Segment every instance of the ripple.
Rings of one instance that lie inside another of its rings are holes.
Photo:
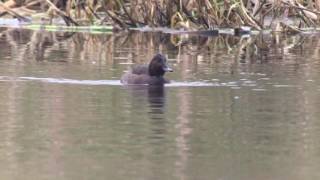
[[[298,87],[295,85],[291,85],[287,84],[289,85],[285,84],[281,84],[277,85],[272,85],[277,88],[281,88],[286,87],[284,88],[289,87],[287,88],[294,87]]]
[[[123,84],[119,81],[121,80],[82,80],[72,79],[62,78],[40,77],[24,76],[20,77],[0,76],[0,81],[5,81],[9,82],[16,81],[36,81],[48,83],[64,84],[85,85],[101,85],[118,86],[122,86]],[[228,87],[236,89],[237,89],[241,88],[238,86],[256,86],[255,81],[250,81],[248,80],[241,83],[241,84],[237,81],[224,82],[220,82],[214,81],[216,82],[206,81],[192,81],[194,82],[187,81],[183,82],[175,81],[171,81],[171,83],[164,86],[169,87]]]
[[[122,85],[120,81],[121,80],[76,80],[72,79],[56,78],[46,78],[28,77],[20,77],[17,79],[27,80],[40,81],[50,83],[68,84],[72,84],[87,85],[112,85],[116,86],[118,85]]]
[[[266,89],[260,88],[254,88],[256,89],[252,89],[252,91],[268,91]]]
[[[221,83],[215,83],[217,82],[211,83],[213,82],[207,82],[198,81],[194,82],[171,82],[170,84],[166,84],[165,86],[172,87],[209,87],[207,86],[217,87],[222,86]]]

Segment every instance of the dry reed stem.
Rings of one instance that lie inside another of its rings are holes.
[[[293,8],[296,12],[294,16],[301,19],[308,26],[315,26],[319,24],[318,17],[320,14],[320,0],[309,1],[297,0],[227,0],[138,0],[81,0],[70,0],[64,1],[60,0],[55,0],[55,4],[61,4],[61,2],[65,2],[63,7],[54,4],[49,0],[33,0],[28,2],[24,7],[38,5],[48,4],[51,9],[64,19],[67,25],[73,24],[78,26],[78,22],[70,17],[75,17],[79,19],[84,17],[90,25],[94,23],[96,19],[105,19],[100,22],[111,21],[123,28],[138,27],[142,25],[157,26],[168,26],[175,27],[173,24],[179,24],[177,27],[181,27],[189,29],[197,28],[195,29],[206,29],[214,27],[227,26],[236,26],[249,25],[255,29],[260,30],[265,28],[264,21],[265,17],[273,14],[273,17],[280,17],[279,14],[286,14],[287,11],[293,12]],[[6,11],[20,19],[25,18],[7,7]],[[97,12],[104,12],[109,18],[100,17]],[[248,6],[251,2],[255,3],[254,9],[251,11]],[[173,18],[178,13],[180,14],[178,19]],[[77,12],[75,16],[71,16],[73,11]],[[266,4],[271,5],[271,7],[265,7]],[[0,6],[4,8],[2,2]],[[243,4],[247,2],[247,7]]]
[[[45,0],[46,3],[59,15],[63,18],[67,25],[70,25],[71,22],[73,24],[77,26],[80,25],[75,21],[63,11],[62,11],[55,6],[50,0]]]
[[[30,20],[24,17],[15,11],[11,9],[13,8],[9,8],[2,2],[0,2],[0,7],[1,7],[5,10],[10,14],[17,17],[19,19],[24,21],[28,21]]]

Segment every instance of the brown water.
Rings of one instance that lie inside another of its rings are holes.
[[[320,178],[320,109],[320,58],[319,54],[320,42],[318,35],[301,35],[284,37],[275,35],[261,35],[246,37],[223,36],[206,38],[201,37],[172,36],[156,33],[121,33],[110,35],[92,35],[84,33],[59,33],[39,32],[1,28],[0,44],[0,179],[57,179],[61,180],[82,179],[142,179],[253,180],[312,180]],[[134,87],[122,87],[119,81],[122,74],[133,64],[146,63],[158,51],[167,56],[174,72],[166,75],[173,82],[164,88]]]

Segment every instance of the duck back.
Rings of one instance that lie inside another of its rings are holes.
[[[144,74],[148,74],[149,69],[148,71],[148,65],[137,65],[135,66],[131,69],[131,73],[134,74],[139,74],[137,75]]]
[[[148,66],[146,65],[136,65],[129,71],[124,74],[121,78],[121,83],[126,84],[148,84],[150,80],[150,77],[148,73]]]
[[[121,78],[121,83],[130,85],[137,84],[141,84],[158,85],[162,85],[166,83],[168,83],[170,82],[163,77],[161,76],[150,76],[148,73],[148,68],[147,66],[145,67],[137,67],[132,69],[124,74]]]

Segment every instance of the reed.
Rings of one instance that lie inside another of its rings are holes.
[[[284,24],[289,27],[315,27],[319,25],[320,5],[320,1],[298,0],[47,0],[43,1],[35,0],[28,0],[23,4],[17,4],[15,0],[10,0],[0,4],[0,9],[1,15],[8,13],[13,16],[22,18],[19,11],[22,8],[35,10],[40,13],[46,12],[51,19],[59,16],[63,18],[67,25],[98,25],[107,24],[123,28],[149,26],[154,27],[168,27],[172,28],[197,30],[202,29],[212,29],[218,27],[229,27],[250,26],[258,30],[268,28],[279,30],[280,24]]]

